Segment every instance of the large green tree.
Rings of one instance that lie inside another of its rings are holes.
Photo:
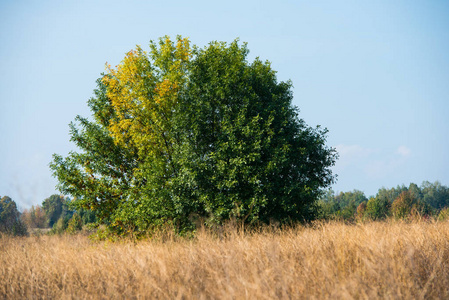
[[[316,201],[322,190],[334,181],[330,168],[335,162],[337,152],[325,145],[327,130],[308,126],[298,115],[298,110],[291,103],[293,98],[290,82],[279,82],[269,63],[257,59],[250,64],[247,60],[248,48],[237,41],[230,44],[214,42],[204,48],[190,47],[188,40],[179,37],[175,43],[166,37],[150,44],[150,54],[139,48],[128,53],[123,61],[115,68],[108,67],[107,73],[99,80],[95,95],[88,103],[93,113],[93,120],[77,117],[78,125],[71,123],[71,139],[82,152],[71,152],[67,158],[55,155],[51,167],[59,182],[60,191],[76,196],[75,205],[96,211],[99,220],[119,232],[140,231],[168,222],[183,230],[201,219],[213,225],[233,217],[246,222],[294,221],[314,219],[316,212]]]

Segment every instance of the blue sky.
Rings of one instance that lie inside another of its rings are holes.
[[[309,125],[329,128],[328,145],[338,148],[340,158],[333,170],[338,174],[338,182],[332,188],[337,191],[362,190],[367,196],[374,195],[380,187],[391,187],[412,182],[419,184],[426,180],[449,184],[449,2],[445,1],[156,1],[26,1],[1,0],[0,6],[0,196],[9,195],[23,208],[39,203],[55,192],[56,182],[48,168],[53,152],[64,155],[75,149],[69,141],[68,123],[78,114],[90,116],[86,102],[92,95],[96,80],[104,69],[105,61],[115,66],[137,43],[147,50],[149,41],[165,35],[189,37],[193,44],[203,46],[214,40],[231,42],[236,38],[248,43],[250,61],[256,57],[271,61],[279,80],[293,80],[294,103],[301,111],[300,115]]]

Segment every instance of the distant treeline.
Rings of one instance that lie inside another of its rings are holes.
[[[356,190],[349,192],[342,192],[337,194],[332,190],[328,190],[318,202],[320,209],[320,218],[325,219],[335,219],[352,221],[359,220],[378,220],[393,217],[399,219],[403,219],[413,217],[434,218],[444,219],[449,216],[449,188],[437,181],[433,183],[426,181],[419,186],[412,182],[408,187],[404,185],[389,189],[383,188],[379,189],[377,195],[368,199],[362,191]]]
[[[333,190],[327,190],[317,202],[319,209],[318,219],[329,219],[349,221],[380,220],[387,218],[405,219],[410,218],[431,218],[442,220],[449,218],[449,188],[437,181],[433,183],[426,181],[419,186],[412,182],[408,187],[404,185],[389,189],[381,188],[375,196],[367,198],[363,192],[358,190],[336,194]],[[0,232],[15,235],[26,235],[29,229],[40,229],[51,228],[50,233],[57,234],[66,232],[73,233],[81,230],[90,224],[99,225],[94,210],[72,209],[70,198],[58,195],[53,195],[43,201],[41,205],[36,205],[19,213],[15,202],[10,197],[5,196],[0,199]]]
[[[98,221],[94,212],[90,210],[76,209],[72,209],[70,204],[71,202],[70,198],[55,194],[44,200],[41,205],[34,205],[30,208],[19,212],[16,204],[10,197],[6,196],[2,197],[0,201],[0,233],[5,233],[15,235],[26,235],[30,229],[46,229],[51,228],[50,233],[65,233],[63,232],[73,233],[82,230],[85,225],[90,224],[94,224]]]

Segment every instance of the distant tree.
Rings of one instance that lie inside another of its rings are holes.
[[[357,214],[357,208],[362,202],[366,202],[367,199],[363,192],[358,190],[354,190],[349,192],[342,192],[335,197],[335,201],[340,205],[340,211],[336,215],[344,219],[349,220],[354,219]]]
[[[58,195],[54,194],[56,195],[52,195],[48,198],[43,201],[42,206],[46,214],[48,221],[49,226],[52,227],[58,220],[61,216],[63,208],[63,205],[64,199],[62,196]]]
[[[73,203],[70,198],[66,197],[65,197],[63,202],[62,211],[60,218],[64,218],[68,220],[70,220],[75,212],[74,206]]]
[[[441,185],[441,183],[437,181],[433,183],[426,181],[422,183],[421,188],[423,202],[429,205],[438,211],[445,207],[449,207],[449,188],[445,186]]]
[[[389,214],[389,212],[391,205],[387,197],[377,196],[377,197],[369,199],[366,206],[365,215],[368,218],[373,220],[377,220],[386,218]]]
[[[322,194],[322,196],[318,202],[319,214],[319,218],[322,219],[330,219],[335,218],[337,213],[339,212],[341,208],[339,204],[335,199],[335,194],[333,190],[329,189]]]
[[[36,205],[34,208],[32,205],[32,209],[34,209],[34,224],[36,228],[44,228],[48,226],[48,221],[46,217],[45,211],[43,209],[40,205]]]
[[[34,205],[29,209],[25,209],[22,213],[21,218],[26,225],[30,228],[44,228],[48,226],[48,221],[45,212],[41,206],[38,205],[34,206]]]
[[[320,211],[320,217],[327,219],[338,219],[353,220],[357,215],[357,209],[360,204],[364,202],[366,203],[367,199],[363,192],[358,190],[354,190],[349,192],[341,192],[336,196],[333,190],[327,190],[322,196],[318,202],[318,204]]]
[[[68,225],[69,219],[62,217],[58,219],[56,223],[54,223],[50,232],[53,234],[63,234],[66,230],[68,227]]]
[[[414,208],[417,209],[418,202],[416,198],[408,191],[404,191],[398,196],[392,204],[391,208],[392,214],[395,218],[400,219],[404,219],[410,216]]]
[[[88,224],[97,223],[97,220],[96,211],[92,210],[88,210],[84,209],[80,208],[82,209],[78,209],[77,212],[81,218],[84,225]]]
[[[378,191],[376,198],[383,201],[387,201],[391,204],[401,193],[408,190],[404,185],[400,186],[399,185],[395,188],[387,189],[383,187],[380,189]]]
[[[25,235],[27,232],[26,225],[21,221],[20,217],[20,213],[17,208],[16,204],[9,196],[5,196],[0,199],[0,233],[4,233],[14,235]]]
[[[29,209],[24,209],[20,217],[23,223],[29,228],[34,228],[35,226],[34,206],[33,206]],[[45,214],[44,212],[44,216],[45,218]]]
[[[357,208],[357,219],[360,220],[364,219],[365,213],[367,206],[367,202],[365,201],[361,203],[360,203]]]
[[[67,222],[70,219],[73,213],[69,206],[70,200],[65,198],[61,195],[57,195],[55,194],[44,200],[42,204],[42,207],[45,212],[48,222],[48,224],[51,228],[60,218],[64,218]]]
[[[66,231],[69,233],[73,234],[82,229],[83,222],[79,214],[75,213],[74,213],[70,220],[68,222]]]
[[[410,183],[409,188],[408,186],[408,191],[411,193],[412,197],[420,201],[423,199],[423,195],[420,188],[414,183]]]
[[[367,199],[363,192],[358,190],[352,190],[354,191],[346,192],[342,192],[336,196],[335,195],[335,200],[339,203],[341,207],[345,207],[351,205],[355,205],[356,208],[360,203],[361,203],[368,200]]]

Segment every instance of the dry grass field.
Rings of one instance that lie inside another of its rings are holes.
[[[167,235],[136,243],[130,242],[92,242],[84,235],[48,236],[35,236],[20,238],[0,237],[0,298],[15,299],[189,299],[449,299],[449,222],[417,222],[413,223],[393,222],[374,222],[358,225],[347,225],[340,223],[319,223],[311,227],[243,233],[231,228],[219,234],[202,231],[193,239],[180,239]]]

